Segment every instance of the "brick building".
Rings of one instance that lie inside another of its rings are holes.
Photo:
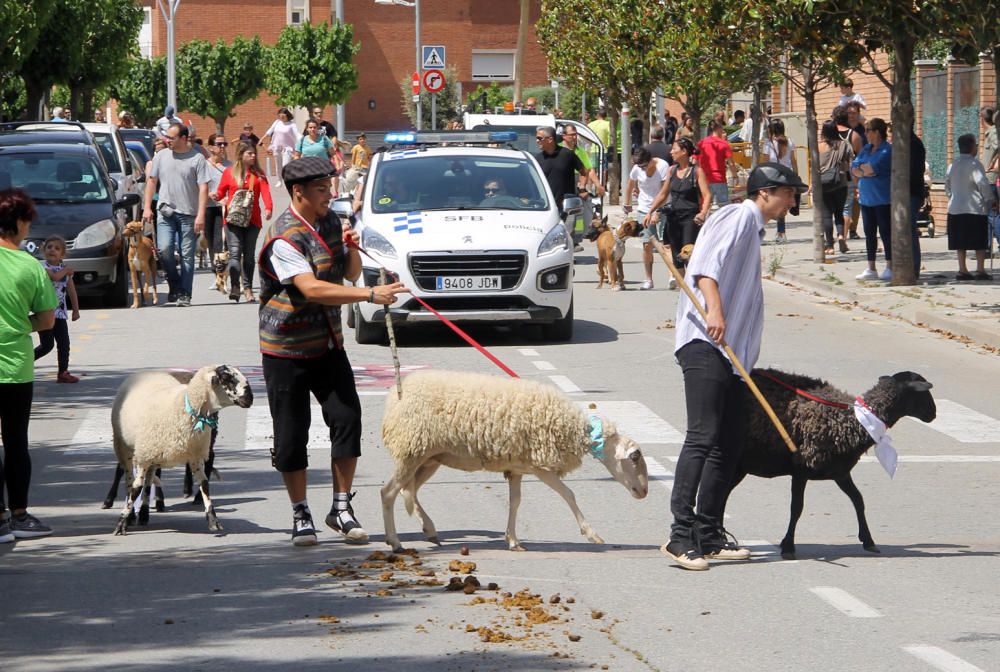
[[[413,7],[374,4],[374,0],[344,0],[344,21],[354,26],[355,40],[362,46],[355,59],[359,74],[358,87],[346,104],[346,125],[349,132],[407,127],[409,123],[402,110],[400,81],[410,79],[415,67],[415,19]],[[518,0],[421,0],[421,40],[424,45],[445,45],[448,68],[456,68],[465,94],[494,80],[503,85],[512,83],[520,8]],[[309,21],[313,23],[329,22],[334,0],[186,0],[179,6],[175,26],[177,47],[194,38],[231,41],[237,35],[248,37],[259,35],[264,44],[274,44],[284,26]],[[238,133],[245,121],[251,121],[260,136],[275,118],[276,102],[264,92],[256,99],[238,107],[226,130],[230,135]],[[524,60],[524,87],[548,83],[547,63],[532,28],[540,10],[540,0],[533,0]],[[147,12],[139,46],[144,55],[163,56],[166,52],[166,24],[154,0],[139,0]],[[214,122],[185,112],[183,100],[177,100],[183,118],[193,120],[202,136],[214,130]],[[334,120],[333,110],[327,109],[324,118]]]

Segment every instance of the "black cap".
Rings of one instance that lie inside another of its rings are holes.
[[[318,157],[305,157],[292,161],[284,166],[282,170],[282,179],[287,188],[295,184],[305,183],[320,179],[332,177],[335,173],[334,167],[329,161]]]
[[[760,163],[750,174],[747,183],[747,194],[752,195],[763,189],[786,186],[795,188],[798,193],[803,193],[807,191],[808,187],[791,168],[775,162]]]

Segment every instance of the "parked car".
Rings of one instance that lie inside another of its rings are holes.
[[[142,187],[138,181],[140,167],[134,165],[116,125],[103,123],[85,123],[84,126],[93,136],[104,157],[110,175],[116,182],[116,196],[120,199],[127,193],[134,193],[142,195]],[[131,219],[138,219],[139,211],[137,207],[130,214]]]
[[[74,269],[74,282],[81,297],[96,297],[109,306],[125,306],[128,300],[127,246],[122,235],[128,212],[138,206],[140,197],[132,192],[116,199],[114,180],[108,175],[98,149],[91,145],[75,144],[37,143],[29,145],[0,146],[0,189],[15,187],[25,190],[35,201],[38,217],[21,247],[41,260],[44,240],[50,235],[60,234],[67,242],[67,261]]]
[[[120,128],[119,126],[118,131],[122,138],[126,143],[131,142],[141,142],[145,147],[147,154],[151,157],[155,152],[155,142],[156,136],[155,132],[149,129],[137,128]]]
[[[573,249],[565,222],[536,160],[526,152],[500,146],[517,138],[514,133],[411,132],[385,134],[389,150],[375,152],[363,189],[359,228],[362,244],[376,261],[363,256],[360,284],[370,287],[379,283],[379,264],[396,275],[414,293],[391,310],[396,329],[437,320],[413,297],[420,297],[452,321],[541,325],[544,336],[552,340],[569,340],[573,331]],[[385,307],[361,302],[348,317],[359,343],[381,342],[385,336]],[[573,217],[580,211],[581,200],[568,198],[564,209]],[[334,210],[341,215],[351,213],[350,201],[337,201]],[[495,180],[500,192],[487,193],[484,187]]]

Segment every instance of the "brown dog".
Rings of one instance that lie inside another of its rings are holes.
[[[209,252],[209,246],[208,239],[203,232],[198,235],[196,246],[196,269],[203,269],[207,268]]]
[[[599,280],[598,289],[602,288],[608,279],[612,290],[618,290],[625,289],[622,261],[625,251],[626,238],[639,236],[639,226],[635,219],[626,219],[616,230],[612,230],[602,223],[602,230],[598,236],[596,242],[598,253],[598,270]]]
[[[129,242],[128,256],[133,292],[133,302],[131,307],[135,309],[145,302],[147,293],[153,305],[157,305],[156,279],[157,275],[155,254],[152,241],[143,234],[143,224],[140,220],[127,223],[124,233]],[[140,287],[140,279],[143,281]]]
[[[215,254],[212,261],[212,269],[215,275],[215,285],[214,289],[225,294],[227,291],[226,287],[228,274],[228,267],[229,255],[228,251],[223,251]]]

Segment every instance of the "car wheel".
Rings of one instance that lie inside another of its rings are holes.
[[[570,306],[564,317],[549,324],[542,325],[542,330],[543,336],[546,340],[555,341],[566,341],[571,339],[573,334],[574,310],[572,300]]]
[[[355,307],[354,324],[356,342],[359,344],[384,344],[387,338],[387,331],[383,325],[366,321],[360,311],[360,308]]]
[[[128,306],[129,300],[129,290],[128,269],[126,260],[127,256],[127,244],[123,250],[116,265],[116,275],[115,280],[111,287],[104,296],[104,302],[107,306],[116,308]]]

